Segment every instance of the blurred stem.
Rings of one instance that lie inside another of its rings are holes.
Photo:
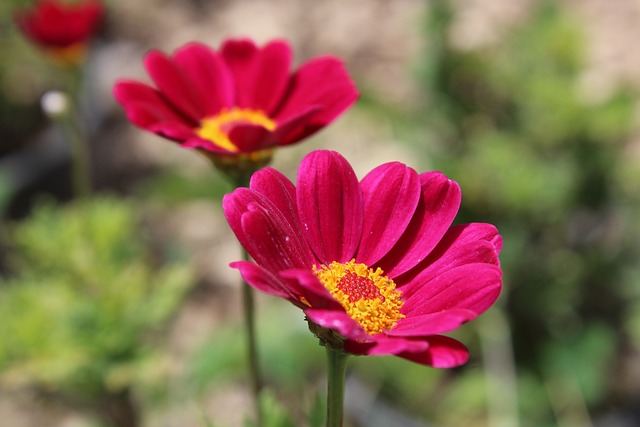
[[[592,427],[593,425],[579,382],[574,373],[570,370],[565,370],[561,372],[551,372],[545,373],[544,383],[552,409],[559,427]]]
[[[348,354],[341,351],[332,349],[329,345],[325,345],[327,357],[327,374],[328,378],[327,389],[327,420],[326,427],[342,427],[343,423],[343,414],[346,368]]]
[[[243,283],[242,290],[246,335],[247,342],[248,360],[250,372],[252,389],[254,400],[257,427],[262,427],[263,423],[263,418],[260,403],[260,395],[263,385],[259,362],[255,322],[255,304],[253,290],[248,284]],[[242,248],[243,258],[247,262],[250,258],[246,250]]]
[[[76,105],[75,99],[69,112],[60,117],[59,122],[64,133],[71,145],[72,153],[72,171],[73,187],[75,196],[82,200],[86,200],[91,195],[90,182],[90,177],[88,164],[89,158],[87,143],[84,133],[79,125],[75,109]]]
[[[477,323],[478,331],[482,349],[484,368],[486,377],[489,421],[490,427],[517,427],[519,424],[518,409],[517,378],[511,340],[511,333],[508,323],[502,310],[499,306],[495,306],[481,317]]]
[[[245,281],[242,285],[242,293],[245,329],[245,333],[247,342],[247,353],[252,391],[254,404],[254,410],[256,418],[256,427],[262,427],[264,424],[262,409],[260,403],[260,394],[263,387],[263,382],[259,362],[255,316],[255,300],[253,290]],[[235,188],[244,187],[249,187],[250,174],[238,173],[234,180]],[[250,257],[246,249],[242,247],[243,260],[249,261]]]

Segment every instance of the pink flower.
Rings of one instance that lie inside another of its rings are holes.
[[[35,6],[28,10],[20,10],[14,16],[15,22],[26,37],[36,44],[46,49],[58,58],[68,60],[75,60],[83,54],[85,46],[96,31],[104,15],[104,8],[98,0],[90,0],[75,4],[62,3],[55,0],[39,0]]]
[[[288,300],[303,310],[312,330],[327,344],[354,354],[367,355],[393,354],[421,364],[444,368],[464,364],[468,358],[468,350],[456,340],[442,335],[475,318],[491,306],[501,291],[501,273],[498,256],[503,241],[493,225],[480,223],[451,226],[461,201],[460,187],[439,172],[418,173],[400,162],[386,163],[374,169],[359,182],[348,162],[339,153],[328,151],[313,151],[302,160],[295,186],[280,172],[267,167],[252,176],[250,188],[240,188],[225,196],[223,203],[224,213],[233,231],[255,262],[239,261],[231,264],[253,288]]]
[[[123,106],[129,120],[137,126],[179,143],[184,147],[197,149],[210,156],[236,156],[251,153],[261,153],[269,157],[271,148],[295,143],[309,136],[330,123],[356,101],[358,94],[341,61],[329,56],[316,58],[305,63],[295,72],[291,74],[292,52],[288,43],[280,40],[272,41],[260,48],[249,39],[225,41],[218,52],[200,43],[190,43],[176,50],[171,56],[153,50],[144,58],[144,64],[156,87],[133,81],[121,81],[114,87],[114,95]]]

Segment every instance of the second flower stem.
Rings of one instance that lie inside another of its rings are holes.
[[[254,401],[257,427],[262,427],[264,423],[262,413],[260,402],[260,394],[263,386],[257,346],[257,337],[255,323],[255,304],[253,290],[247,283],[243,283],[242,288],[243,308],[245,320],[245,331],[247,342],[248,361],[249,365],[251,384]],[[249,255],[243,247],[242,251],[244,260],[249,260]]]

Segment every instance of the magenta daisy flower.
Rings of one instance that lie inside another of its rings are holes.
[[[503,241],[495,227],[489,224],[479,223],[451,226],[462,199],[459,186],[439,172],[418,173],[400,162],[386,163],[374,169],[359,182],[351,166],[340,154],[330,151],[313,151],[302,160],[295,185],[279,172],[269,167],[253,174],[249,188],[240,188],[225,196],[222,207],[233,231],[255,262],[242,261],[231,263],[254,288],[288,300],[303,310],[312,330],[326,344],[354,354],[367,355],[396,355],[421,364],[444,368],[465,364],[469,352],[462,344],[444,334],[475,318],[493,304],[502,289],[498,255]]]
[[[89,0],[74,4],[70,4],[53,0],[40,0],[32,8],[17,11],[14,16],[14,20],[24,35],[36,44],[44,48],[55,57],[66,62],[74,63],[79,61],[83,54],[87,43],[97,30],[104,16],[104,8],[98,0]]]
[[[199,43],[190,43],[178,49],[170,56],[157,51],[150,52],[144,59],[144,64],[156,87],[134,81],[121,81],[115,85],[114,95],[123,106],[129,120],[137,126],[179,143],[183,147],[194,148],[213,158],[248,155],[270,158],[272,148],[296,143],[329,124],[354,103],[358,95],[354,85],[340,60],[330,56],[319,57],[302,64],[296,72],[291,72],[292,52],[288,43],[281,40],[271,41],[261,48],[249,39],[231,39],[224,42],[218,51]]]

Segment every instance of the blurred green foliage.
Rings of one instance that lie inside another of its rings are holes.
[[[522,393],[519,414],[521,426],[558,426],[587,407],[592,417],[613,402],[616,391],[611,379],[625,356],[616,350],[628,345],[632,332],[622,326],[634,302],[627,298],[630,289],[637,289],[637,228],[629,219],[638,211],[637,194],[630,197],[628,177],[622,177],[619,171],[633,169],[626,153],[633,130],[635,95],[629,88],[619,88],[609,93],[595,93],[580,79],[585,69],[585,38],[579,23],[555,2],[539,1],[530,19],[511,30],[498,44],[469,50],[454,49],[447,38],[456,13],[448,0],[432,1],[427,27],[427,50],[419,65],[424,104],[398,124],[428,167],[440,170],[460,183],[464,194],[458,222],[479,221],[497,224],[505,241],[501,257],[506,286],[501,301],[511,328],[513,351],[517,370],[506,374],[515,376]],[[449,389],[456,401],[475,402],[474,407],[455,413],[447,412],[445,404],[431,415],[446,425],[483,425],[488,415],[482,412],[485,375],[466,373]],[[563,411],[557,411],[554,379],[565,378],[570,385]]]
[[[5,387],[26,387],[80,407],[99,407],[132,392],[139,392],[163,379],[165,374],[166,353],[162,353],[162,335],[170,319],[176,312],[193,279],[190,268],[183,262],[165,259],[157,248],[153,252],[140,227],[141,219],[129,202],[112,198],[98,198],[94,200],[62,207],[49,203],[40,204],[28,220],[13,225],[7,232],[13,247],[9,261],[13,271],[0,287],[0,382]]]

